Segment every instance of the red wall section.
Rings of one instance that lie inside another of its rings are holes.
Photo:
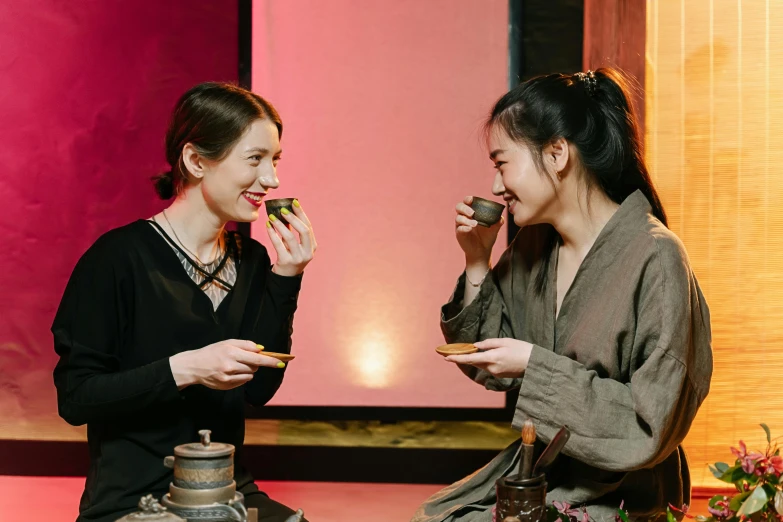
[[[49,328],[66,281],[77,259],[101,233],[135,219],[151,215],[161,207],[148,178],[165,166],[163,144],[166,122],[177,97],[194,84],[208,80],[237,81],[237,3],[218,0],[136,0],[129,2],[94,0],[26,0],[0,3],[0,206],[0,233],[4,246],[0,262],[0,438],[55,438],[68,427],[57,418],[51,371],[56,361]]]

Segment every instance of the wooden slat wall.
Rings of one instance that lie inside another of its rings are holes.
[[[783,4],[769,0],[647,0],[646,75],[647,159],[669,215],[672,229],[683,240],[711,310],[715,364],[711,392],[686,441],[696,486],[719,485],[707,470],[706,463],[732,459],[728,448],[741,439],[762,450],[763,433],[758,424],[765,421],[778,436],[783,430],[783,394],[779,383],[783,365],[783,214],[780,203],[783,192],[783,150],[778,143],[783,124]]]

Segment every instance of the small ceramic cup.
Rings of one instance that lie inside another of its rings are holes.
[[[474,211],[473,219],[477,221],[479,225],[486,227],[490,227],[500,221],[505,205],[499,203],[475,196],[473,196],[471,207]]]
[[[293,206],[294,198],[283,198],[279,199],[265,200],[265,207],[268,215],[273,215],[285,224],[289,223],[283,217],[281,211],[284,208],[293,214]]]

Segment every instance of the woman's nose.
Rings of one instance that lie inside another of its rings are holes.
[[[505,192],[505,187],[503,183],[502,176],[498,171],[495,176],[492,187],[492,193],[497,196],[502,196]]]
[[[271,169],[271,172],[265,172],[259,176],[259,183],[266,189],[275,189],[279,187],[279,181],[275,169]]]

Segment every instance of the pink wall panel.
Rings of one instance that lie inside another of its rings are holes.
[[[433,352],[443,342],[439,327],[439,306],[447,299],[465,262],[453,235],[454,204],[468,194],[489,195],[493,172],[482,140],[481,127],[494,101],[505,92],[507,79],[507,0],[374,0],[361,3],[349,0],[254,0],[253,89],[275,103],[284,120],[283,157],[278,170],[282,185],[275,195],[299,197],[315,226],[320,246],[315,260],[307,269],[295,325],[294,349],[298,356],[273,403],[281,405],[315,405],[501,407],[504,395],[483,390]],[[262,224],[255,225],[253,235],[268,243]],[[498,255],[505,243],[505,229],[498,244]]]
[[[166,122],[175,101],[186,89],[203,80],[237,80],[237,9],[235,1],[139,0],[128,2],[97,0],[28,0],[0,2],[0,166],[0,233],[4,246],[0,265],[0,438],[56,438],[66,424],[58,419],[51,371],[56,361],[49,328],[69,274],[78,258],[102,232],[157,211],[162,205],[155,197],[148,178],[165,165],[163,143]]]

